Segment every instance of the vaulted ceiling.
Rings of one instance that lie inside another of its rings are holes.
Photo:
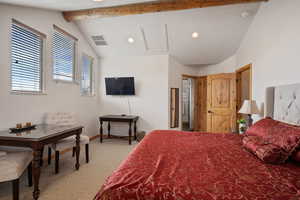
[[[100,57],[123,55],[128,56],[162,54],[169,54],[177,58],[181,63],[189,65],[210,64],[218,63],[233,55],[238,49],[242,39],[259,7],[259,3],[252,3],[250,4],[244,4],[205,8],[194,9],[190,10],[166,12],[106,18],[100,18],[81,20],[77,21],[77,23],[97,52]],[[92,36],[103,36],[108,46],[97,46],[91,39]],[[195,39],[191,37],[193,32],[199,32],[199,37]],[[247,12],[251,15],[246,18],[241,17],[242,12]],[[132,44],[127,42],[130,36],[136,41]]]
[[[97,53],[99,57],[118,56],[133,56],[146,55],[169,54],[175,57],[183,64],[190,65],[213,64],[221,62],[232,55],[236,52],[256,13],[259,7],[260,3],[250,3],[246,4],[239,4],[215,7],[199,8],[185,10],[143,14],[103,18],[89,18],[76,21],[77,24]],[[146,2],[151,2],[154,0],[106,0],[99,2],[89,0],[0,0],[2,2],[13,4],[65,11],[81,9],[86,9],[98,7],[104,7]],[[104,39],[105,46],[98,46],[92,39],[93,35],[96,38]],[[192,38],[192,32],[198,32],[199,38]],[[128,38],[134,39],[134,43],[129,43]],[[242,13],[248,14],[250,16],[241,17]]]

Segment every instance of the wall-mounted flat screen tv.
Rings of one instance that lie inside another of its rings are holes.
[[[134,77],[114,77],[112,78],[105,78],[106,90],[106,95],[135,95],[135,90]]]

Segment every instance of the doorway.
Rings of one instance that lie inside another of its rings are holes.
[[[237,83],[237,104],[236,109],[237,107],[237,113],[238,119],[246,117],[241,114],[238,113],[243,104],[244,100],[251,100],[252,98],[252,64],[248,64],[248,65],[242,67],[236,71]]]
[[[196,109],[196,104],[197,98],[196,100],[195,96],[197,85],[197,77],[190,76],[186,75],[182,75],[182,109],[181,116],[182,126],[182,130],[187,131],[194,131],[197,123],[197,119],[195,119],[196,114],[197,116]]]

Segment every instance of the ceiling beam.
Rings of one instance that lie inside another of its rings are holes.
[[[256,2],[269,1],[267,0],[165,0],[161,1],[157,1],[132,4],[110,7],[103,7],[83,10],[73,11],[67,11],[63,12],[64,18],[68,21],[80,20],[89,18],[102,17],[100,18],[107,17],[120,16],[141,14],[148,13],[153,13],[167,11],[184,10],[188,9],[209,7],[218,6],[247,3],[252,3]]]

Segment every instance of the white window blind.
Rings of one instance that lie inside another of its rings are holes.
[[[93,58],[84,54],[83,53],[82,60],[82,67],[81,74],[82,72],[81,79],[81,94],[84,95],[92,95],[93,93]]]
[[[53,54],[53,78],[57,80],[72,81],[75,79],[75,50],[76,40],[55,26],[54,28],[53,39],[53,50],[52,48]]]
[[[42,92],[42,66],[43,38],[42,36],[25,25],[23,25],[15,20],[13,20],[11,30],[11,91]]]

